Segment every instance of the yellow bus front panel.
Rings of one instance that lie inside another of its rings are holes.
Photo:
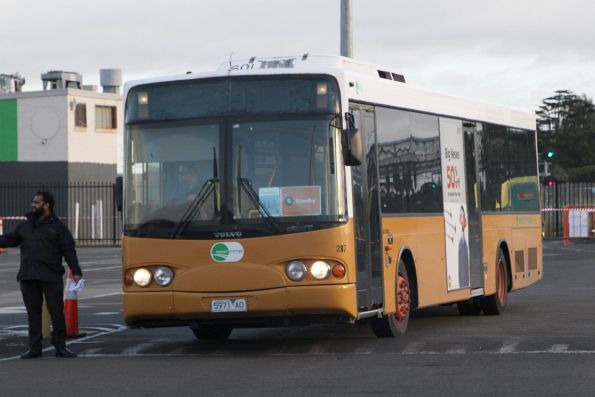
[[[124,315],[127,323],[132,324],[152,320],[167,320],[230,318],[331,314],[353,318],[357,316],[356,291],[352,224],[348,223],[339,227],[315,231],[268,237],[239,239],[234,241],[243,247],[243,257],[237,262],[216,262],[211,255],[211,248],[222,240],[174,240],[123,237],[123,275],[142,267],[152,269],[160,265],[169,266],[174,272],[173,282],[168,287],[162,287],[153,282],[146,287],[124,284]],[[292,281],[286,274],[286,264],[293,260],[300,260],[308,266],[316,260],[324,260],[332,266],[336,264],[343,265],[346,271],[343,277],[331,276],[323,280],[316,280],[309,274],[301,281]],[[248,311],[239,313],[211,313],[211,303],[212,299],[245,297]]]

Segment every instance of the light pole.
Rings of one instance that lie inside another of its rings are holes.
[[[352,32],[351,11],[351,0],[341,0],[341,55],[347,57],[352,57],[353,55]]]

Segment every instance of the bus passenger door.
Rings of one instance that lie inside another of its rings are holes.
[[[447,291],[452,291],[469,288],[474,289],[483,287],[483,276],[481,248],[481,222],[476,158],[475,153],[475,124],[459,120],[440,117],[440,136],[444,207],[446,262],[447,268]]]
[[[475,123],[463,122],[464,151],[468,209],[469,250],[470,276],[470,286],[472,289],[483,288],[483,277],[482,248],[481,244],[482,238],[482,231],[480,207],[480,196],[479,192],[477,168],[476,147],[479,143],[476,137],[476,127]]]
[[[381,229],[378,184],[378,172],[376,146],[375,115],[374,108],[369,106],[351,104],[350,111],[354,114],[355,127],[361,130],[364,156],[360,166],[351,167],[353,192],[355,239],[355,245],[357,265],[357,277],[356,284],[357,288],[358,310],[362,311],[371,310],[382,307],[383,299],[383,274],[381,246]]]

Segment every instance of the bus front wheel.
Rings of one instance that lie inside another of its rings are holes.
[[[217,325],[200,325],[191,327],[192,330],[196,338],[203,340],[205,339],[210,340],[224,340],[228,338],[232,332],[233,328],[229,326]]]
[[[396,309],[395,313],[386,315],[380,318],[376,318],[371,321],[371,326],[374,333],[377,337],[394,337],[400,334],[404,334],[407,328],[411,306],[411,291],[407,271],[404,262],[400,259],[398,267],[395,292],[395,299]]]
[[[503,312],[507,304],[508,285],[507,280],[508,279],[506,258],[501,248],[498,251],[496,263],[496,294],[484,297],[481,300],[481,304],[484,314],[489,315],[498,315]]]

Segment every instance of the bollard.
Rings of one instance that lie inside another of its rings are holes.
[[[51,336],[50,319],[49,312],[47,308],[45,297],[43,297],[42,312],[42,338],[46,338],[50,336]]]

